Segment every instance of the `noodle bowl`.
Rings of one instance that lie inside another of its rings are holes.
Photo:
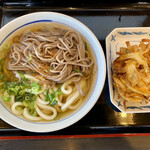
[[[58,116],[62,116],[62,113],[69,111],[70,112],[80,107],[83,103],[85,99],[85,95],[89,92],[91,83],[92,76],[96,75],[96,65],[93,60],[91,56],[90,48],[85,39],[76,31],[64,25],[52,22],[47,23],[38,23],[38,24],[29,26],[26,30],[26,27],[21,34],[18,30],[15,35],[4,42],[2,49],[6,49],[7,55],[9,52],[9,57],[3,57],[4,61],[3,60],[4,68],[2,65],[1,68],[5,71],[0,73],[6,77],[7,72],[13,76],[7,77],[6,80],[1,87],[2,91],[1,94],[1,98],[7,106],[8,105],[13,114],[17,115],[27,120],[32,121],[51,121],[55,120]]]
[[[92,32],[88,28],[78,21],[68,16],[62,14],[49,12],[40,12],[38,13],[34,13],[22,16],[10,22],[0,30],[1,37],[0,38],[0,95],[1,99],[0,104],[0,114],[2,119],[8,123],[18,128],[29,131],[36,132],[44,132],[55,131],[69,126],[76,122],[89,112],[96,102],[102,90],[104,84],[106,71],[105,66],[105,58],[101,47],[98,41]]]

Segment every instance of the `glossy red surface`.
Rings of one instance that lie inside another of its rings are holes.
[[[150,133],[133,133],[131,134],[96,134],[80,135],[61,135],[45,136],[4,136],[0,137],[0,140],[17,140],[32,139],[58,139],[73,138],[79,138],[77,139],[82,138],[103,138],[118,137],[134,137],[141,136],[139,137],[144,136],[150,136]]]

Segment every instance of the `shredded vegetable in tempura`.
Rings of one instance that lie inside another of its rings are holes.
[[[121,47],[119,52],[116,53],[120,56],[113,62],[113,74],[114,86],[117,90],[119,94],[123,100],[137,103],[141,103],[146,102],[147,104],[150,100],[150,39],[142,39],[139,45],[131,45],[129,41],[126,42],[127,47]]]

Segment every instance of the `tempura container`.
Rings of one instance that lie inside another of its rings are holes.
[[[107,62],[108,80],[109,89],[110,93],[110,100],[113,105],[121,111],[125,113],[137,113],[150,112],[150,103],[146,104],[136,103],[126,101],[126,107],[125,107],[123,99],[119,96],[117,91],[113,86],[113,78],[112,80],[113,71],[112,66],[113,62],[119,55],[116,54],[116,52],[120,51],[120,47],[126,47],[125,41],[129,41],[131,45],[138,45],[141,40],[141,39],[150,38],[150,28],[148,27],[139,27],[137,28],[133,27],[131,28],[116,28],[107,36],[106,41],[106,46]]]

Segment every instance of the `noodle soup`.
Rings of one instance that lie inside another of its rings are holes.
[[[96,67],[96,63],[90,46],[83,36],[73,29],[67,26],[57,23],[51,22],[43,23],[34,23],[19,29],[9,36],[3,43],[1,47],[1,54],[2,52],[0,63],[1,63],[0,70],[0,77],[1,99],[5,105],[9,108],[12,113],[26,120],[34,122],[47,122],[54,121],[65,118],[81,108],[90,95],[94,86],[97,73]]]

